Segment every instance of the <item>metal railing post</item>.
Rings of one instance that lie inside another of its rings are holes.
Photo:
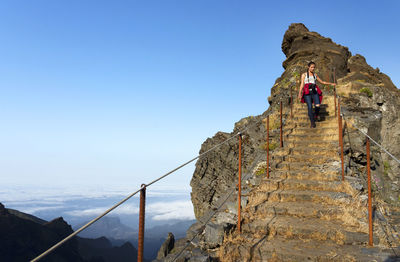
[[[266,170],[267,178],[269,178],[269,114],[267,117],[267,159]]]
[[[366,142],[367,160],[367,167],[368,187],[368,210],[369,230],[369,246],[373,246],[373,238],[372,219],[372,208],[371,183],[370,164],[370,141],[368,137],[367,138]]]
[[[138,243],[138,256],[137,260],[138,262],[142,262],[143,261],[144,237],[145,214],[145,207],[146,189],[146,185],[144,184],[142,184],[142,188],[140,191],[140,203],[139,220],[139,224]]]
[[[336,88],[334,85],[334,97],[335,113],[335,117],[337,113],[337,97],[336,92]],[[334,77],[333,75],[334,79],[334,83],[336,83],[336,76],[335,67],[334,69]]]
[[[334,86],[334,97],[335,111],[335,116],[337,116],[337,109],[338,111],[337,106],[337,100],[336,93],[336,89]]]
[[[342,123],[342,119],[340,109],[340,97],[338,100],[338,120],[339,138],[339,142],[341,157],[341,163],[342,177],[342,181],[344,181],[344,162],[343,137]]]
[[[329,73],[327,70],[325,74],[325,80],[326,78],[328,82],[330,82]],[[323,86],[328,88],[325,88],[329,91],[330,90],[330,86],[328,85]]]
[[[239,134],[239,168],[238,173],[239,171],[238,186],[238,218],[237,225],[238,231],[240,234],[241,230],[241,178],[242,172],[241,168],[242,158],[242,136],[243,135]]]
[[[290,94],[290,100],[291,114],[291,118],[293,118],[293,101],[292,86],[290,90],[291,91]]]
[[[282,116],[282,101],[280,101],[280,146],[283,147],[283,131]]]

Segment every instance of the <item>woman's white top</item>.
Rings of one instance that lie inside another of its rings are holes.
[[[307,73],[305,73],[305,78],[304,83],[306,84],[313,83],[311,84],[316,84],[316,80],[315,82],[317,76],[314,72],[314,77],[311,75],[309,75],[308,79],[307,77]]]

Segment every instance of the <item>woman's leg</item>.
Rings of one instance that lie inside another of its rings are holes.
[[[313,99],[315,106],[315,114],[317,120],[319,115],[320,109],[320,102],[319,95],[317,94],[313,94]]]
[[[315,123],[314,118],[312,106],[312,99],[311,95],[305,95],[304,97],[306,104],[307,102],[308,111],[308,115],[310,119],[311,123],[311,126],[314,126]]]

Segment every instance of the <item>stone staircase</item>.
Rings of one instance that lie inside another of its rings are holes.
[[[225,238],[224,244],[220,247],[219,254],[220,261],[397,261],[392,252],[379,248],[368,248],[368,229],[365,203],[358,198],[349,183],[341,181],[340,168],[340,158],[338,152],[338,140],[337,119],[334,112],[334,102],[333,97],[324,98],[321,112],[322,118],[321,122],[317,122],[317,128],[311,128],[305,104],[294,104],[293,119],[287,122],[283,148],[274,153],[280,159],[271,167],[270,178],[264,178],[258,187],[253,188],[248,195],[249,201],[243,212],[242,233],[234,232]],[[377,238],[373,241],[378,244]]]

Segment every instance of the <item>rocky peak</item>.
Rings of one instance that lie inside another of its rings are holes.
[[[73,233],[73,231],[70,225],[61,217],[57,218],[56,218],[49,222],[43,225],[46,227],[53,231],[53,232],[57,232],[60,236],[67,236],[72,233]]]
[[[297,24],[291,24],[285,34],[282,43],[282,52],[286,55],[286,59],[283,63],[283,67],[287,70],[296,68],[297,71],[305,72],[307,67],[308,62],[312,61],[316,63],[320,75],[324,76],[331,73],[334,67],[339,78],[347,73],[347,60],[352,56],[347,47],[342,46],[335,43],[329,38],[324,37],[315,32],[311,32],[302,24],[295,23]]]
[[[365,144],[366,138],[351,125],[356,125],[365,131],[388,150],[396,156],[400,156],[400,92],[394,85],[388,76],[369,65],[362,55],[352,55],[348,49],[315,32],[311,32],[302,24],[292,24],[286,32],[282,42],[282,50],[287,57],[282,66],[286,69],[276,80],[271,90],[271,96],[267,99],[271,106],[262,115],[244,118],[236,123],[233,132],[229,133],[218,132],[214,137],[208,139],[203,143],[200,152],[204,152],[235,134],[244,127],[251,126],[244,134],[243,145],[243,177],[247,177],[242,189],[245,195],[241,206],[258,206],[257,201],[264,197],[269,198],[269,193],[263,192],[259,195],[254,194],[260,186],[260,180],[265,173],[262,164],[265,159],[265,125],[260,121],[270,114],[270,148],[271,156],[270,169],[283,168],[294,162],[298,165],[311,162],[295,155],[316,154],[317,150],[306,150],[310,139],[305,104],[295,104],[295,118],[291,121],[289,103],[292,97],[297,97],[301,74],[307,71],[307,63],[313,60],[316,64],[316,72],[322,80],[332,82],[334,69],[338,84],[336,91],[341,97],[342,108],[345,115],[344,138],[346,176],[359,184],[353,188],[359,191],[355,194],[365,194],[366,184],[361,185],[365,178],[366,163]],[[224,234],[229,234],[230,225],[234,226],[236,218],[237,201],[234,197],[226,202],[219,213],[211,220],[211,226],[204,226],[202,221],[207,221],[228,193],[236,186],[237,180],[238,153],[237,140],[231,141],[197,161],[191,183],[192,189],[192,200],[198,222],[188,230],[188,240],[198,233],[200,240],[192,241],[193,247],[205,250],[217,250],[224,240]],[[380,192],[379,197],[390,203],[382,209],[387,216],[387,221],[391,221],[390,214],[396,214],[395,205],[400,206],[400,166],[376,147],[371,149],[373,181],[376,193]],[[324,93],[324,110],[330,120],[323,123],[320,129],[315,131],[317,138],[332,139],[332,144],[319,149],[324,152],[329,151],[331,163],[322,163],[323,158],[315,156],[317,167],[323,180],[333,174],[332,181],[338,181],[337,174],[338,170],[337,120],[334,115],[335,106],[333,96],[333,88],[319,84]],[[279,103],[283,102],[283,121],[291,126],[285,126],[284,148],[279,149]],[[314,170],[310,170],[311,175],[307,178],[302,175],[301,171],[288,169],[294,172],[292,179],[316,180]],[[291,148],[288,138],[298,136],[300,147]],[[318,181],[308,181],[307,187],[313,188],[316,184],[326,187],[329,183]],[[226,254],[228,258],[238,246],[232,245]],[[259,233],[258,229],[249,233],[249,239]],[[365,211],[358,210],[363,224]],[[343,188],[338,191],[349,193],[348,188]],[[266,234],[268,241],[275,236]],[[313,143],[318,148],[324,143]],[[282,196],[277,196],[276,201],[283,200]],[[245,257],[240,257],[238,261],[245,261]],[[293,185],[301,185],[295,180]],[[286,171],[274,174],[278,176]],[[289,202],[288,208],[294,208]],[[358,244],[366,242],[356,240]],[[268,211],[277,212],[275,208]],[[244,251],[250,250],[247,246]],[[260,218],[264,215],[261,211]]]
[[[0,215],[4,215],[8,214],[7,210],[6,209],[2,203],[0,203]]]

